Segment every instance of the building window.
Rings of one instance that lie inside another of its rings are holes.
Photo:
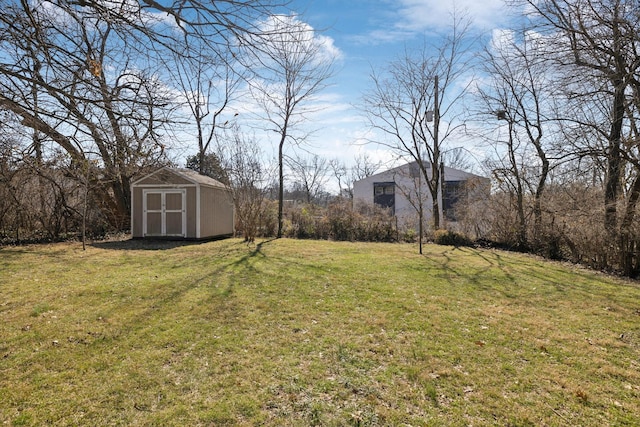
[[[395,212],[395,182],[380,182],[373,184],[374,200],[374,204],[384,208],[390,208],[392,214],[396,213]]]
[[[465,189],[465,181],[445,181],[444,185],[443,204],[443,209],[445,218],[450,221],[457,221],[456,212],[456,205],[461,198],[463,197]]]

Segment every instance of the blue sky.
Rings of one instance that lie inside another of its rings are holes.
[[[300,18],[322,34],[332,39],[334,46],[342,53],[331,85],[322,95],[328,107],[315,117],[316,123],[311,125],[322,130],[314,133],[308,150],[327,158],[339,158],[349,165],[356,155],[365,151],[375,159],[387,160],[390,156],[379,147],[362,144],[368,129],[356,105],[370,85],[371,68],[379,70],[405,50],[429,41],[447,30],[451,26],[454,7],[458,12],[465,11],[473,21],[473,31],[489,43],[492,32],[508,25],[509,19],[503,0],[459,0],[455,3],[444,0],[294,0],[290,6],[293,11],[301,14]]]

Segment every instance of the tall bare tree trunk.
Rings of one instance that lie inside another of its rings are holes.
[[[615,240],[617,232],[617,206],[621,177],[621,169],[622,161],[620,148],[625,110],[625,85],[622,79],[616,79],[613,81],[614,87],[614,96],[612,110],[612,120],[610,132],[608,140],[607,160],[607,172],[605,184],[605,213],[604,224],[610,238]]]
[[[277,237],[280,238],[282,237],[283,229],[283,216],[284,194],[284,162],[283,153],[284,145],[286,138],[286,134],[283,132],[279,145],[278,159],[279,165],[279,177],[278,200],[278,222]]]
[[[440,116],[439,105],[439,79],[437,75],[434,78],[434,121],[433,144],[433,151],[432,174],[431,180],[433,184],[428,187],[430,188],[433,202],[433,213],[434,229],[436,230],[440,229],[440,207],[438,195],[441,188],[441,175],[440,171],[441,163],[440,159],[441,159],[439,135]]]

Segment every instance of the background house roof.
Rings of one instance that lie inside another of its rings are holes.
[[[417,161],[413,161],[375,174],[355,182],[358,182],[367,180],[370,181],[379,178],[384,178],[385,180],[392,175],[401,173],[404,175],[408,175],[412,167],[417,167]],[[467,180],[476,178],[481,179],[488,180],[489,178],[484,177],[468,172],[446,166],[444,166],[444,171],[445,181],[454,180]],[[431,165],[430,163],[426,165],[427,169],[431,169]],[[453,175],[455,179],[449,179]]]

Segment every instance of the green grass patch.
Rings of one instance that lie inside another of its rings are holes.
[[[640,287],[634,283],[520,254],[427,244],[421,257],[415,245],[308,241],[281,239],[250,246],[232,239],[198,244],[122,242],[96,244],[83,252],[77,243],[0,249],[0,422],[4,425],[274,425],[368,426],[373,425],[527,426],[532,425],[565,426],[640,425]]]

